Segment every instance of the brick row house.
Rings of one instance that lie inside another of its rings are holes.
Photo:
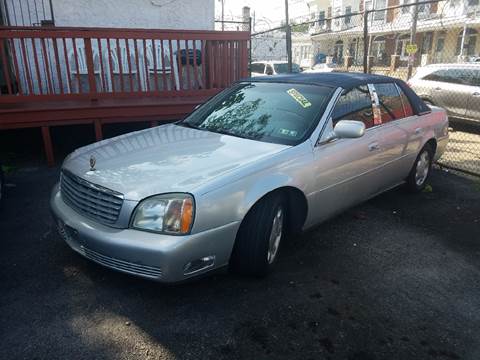
[[[410,42],[414,6],[408,6],[409,0],[315,0],[309,2],[312,21],[317,20],[310,26],[309,33],[312,51],[299,53],[294,39],[294,54],[298,56],[293,60],[301,64],[310,61],[311,65],[318,62],[332,61],[343,67],[353,67],[363,65],[363,55],[364,21],[362,12],[366,9],[382,9],[393,6],[402,5],[398,8],[371,12],[367,20],[369,49],[369,66],[381,68],[390,73],[406,68],[408,61],[407,46]],[[461,62],[474,61],[480,56],[480,7],[479,0],[449,0],[433,3],[418,5],[417,33],[415,40],[418,49],[414,61],[414,66],[436,63]],[[309,60],[300,57],[304,53],[309,54]],[[304,38],[300,46],[305,46]]]

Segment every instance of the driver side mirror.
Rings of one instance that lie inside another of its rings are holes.
[[[363,122],[354,120],[340,120],[335,126],[332,132],[328,137],[327,142],[337,139],[348,138],[358,138],[363,136],[365,132],[365,125]]]

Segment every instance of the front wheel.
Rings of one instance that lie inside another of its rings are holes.
[[[433,150],[431,144],[426,144],[422,149],[417,157],[409,175],[406,180],[407,186],[408,189],[413,192],[419,192],[423,190],[426,186],[426,182],[429,176],[431,168],[433,156]]]
[[[281,241],[286,232],[286,201],[282,195],[273,193],[268,195],[264,198],[251,209],[244,219],[239,229],[230,261],[230,269],[237,273],[248,275],[261,276],[265,276],[270,268],[276,262]]]

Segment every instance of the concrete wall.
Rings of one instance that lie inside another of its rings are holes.
[[[168,0],[54,0],[53,4],[56,26],[104,27],[179,29],[198,30],[214,30],[214,12],[215,0],[178,0],[174,1]]]

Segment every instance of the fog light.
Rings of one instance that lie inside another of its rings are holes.
[[[195,273],[213,266],[215,262],[215,256],[211,255],[213,256],[207,256],[187,263],[184,267],[184,275],[190,275]]]

